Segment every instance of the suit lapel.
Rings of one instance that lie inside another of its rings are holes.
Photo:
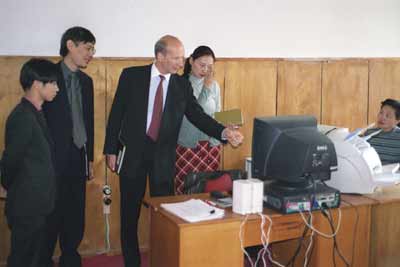
[[[147,112],[148,106],[148,102],[150,86],[151,74],[151,69],[152,65],[150,65],[145,68],[144,73],[143,85],[142,86],[145,97],[144,100],[145,100],[144,104]]]
[[[78,73],[79,82],[81,89],[81,93],[82,105],[84,102],[85,96],[84,87],[85,89],[83,75],[82,71],[78,70],[78,71],[77,75]]]
[[[45,137],[48,142],[51,148],[52,147],[54,146],[53,140],[50,134],[49,129],[47,125],[46,121],[43,116],[43,118],[39,118],[37,114],[36,117],[36,118],[39,124],[40,125]]]
[[[177,92],[178,88],[176,85],[176,77],[175,75],[171,75],[168,87],[164,110],[163,111],[160,129],[160,133],[159,136],[164,136],[162,133],[166,131],[168,127],[169,123],[171,123],[173,119],[174,109],[175,105],[175,101],[179,92]]]
[[[66,89],[65,81],[61,67],[61,60],[58,64],[59,71],[58,74],[58,83],[59,91],[56,97],[57,98],[58,97],[59,98],[60,106],[65,108],[67,113],[72,121],[71,112],[71,108],[69,103],[67,94]]]
[[[87,132],[88,128],[87,130],[88,120],[87,122],[88,114],[88,109],[87,111],[88,105],[85,104],[88,102],[87,91],[85,91],[86,86],[83,72],[80,70],[78,70],[78,73],[77,73],[79,81],[80,86],[81,100],[81,106],[83,118],[86,130]]]
[[[141,84],[138,89],[139,92],[142,92],[142,95],[137,96],[134,92],[132,97],[140,97],[137,99],[143,99],[142,111],[144,115],[144,121],[143,128],[146,133],[147,119],[148,105],[149,97],[150,85],[151,75],[151,71],[152,65],[148,65],[144,70],[144,73],[139,73],[139,75],[137,80],[141,81]],[[132,85],[134,91],[135,89],[135,84]],[[133,99],[133,103],[138,102]]]
[[[33,105],[27,100],[23,99],[22,102],[22,103],[26,108],[30,112],[32,113],[40,127],[42,131],[45,138],[51,147],[52,145],[53,147],[53,140],[50,134],[45,118],[43,114],[40,115],[39,113]]]

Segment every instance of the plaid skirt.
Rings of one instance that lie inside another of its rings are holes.
[[[184,193],[184,180],[187,174],[191,172],[198,172],[215,171],[219,169],[220,163],[220,158],[221,146],[210,146],[208,141],[199,141],[198,145],[194,148],[188,148],[178,145],[176,151],[176,161],[175,168],[176,166],[175,183],[175,194],[179,195]]]

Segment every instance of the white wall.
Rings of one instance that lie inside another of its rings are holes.
[[[106,57],[145,57],[153,55],[153,44],[162,35],[168,33],[178,36],[184,43],[188,54],[198,45],[207,44],[214,49],[218,57],[400,57],[400,0],[213,0],[107,0],[0,0],[0,55],[40,55],[45,56],[58,54],[59,40],[63,31],[70,26],[79,25],[89,28],[97,37],[97,56]]]

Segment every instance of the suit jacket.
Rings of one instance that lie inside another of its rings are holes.
[[[56,167],[57,175],[62,175],[65,171],[66,165],[68,162],[68,157],[70,148],[73,141],[72,136],[72,130],[73,124],[72,119],[71,108],[69,102],[60,61],[58,65],[59,70],[58,75],[58,82],[59,92],[52,102],[46,102],[43,106],[43,108],[51,134],[55,144],[56,158]],[[93,161],[94,131],[94,110],[93,87],[93,81],[89,76],[81,71],[78,71],[78,75],[82,90],[82,97],[83,117],[87,135],[87,141],[85,146],[86,154],[86,169],[81,171],[88,176],[88,161]]]
[[[125,158],[120,173],[121,175],[130,177],[135,175],[142,156],[146,134],[149,89],[151,76],[151,65],[146,66],[132,67],[124,69],[120,77],[119,82],[110,113],[106,133],[106,138],[104,148],[104,154],[117,154],[120,141],[126,146]],[[173,182],[176,147],[179,132],[184,114],[197,127],[209,135],[221,140],[221,134],[224,127],[205,113],[193,95],[193,90],[189,81],[186,79],[177,75],[171,75],[160,128],[159,132],[159,136],[155,146],[155,154],[153,170],[153,175],[156,181],[156,189],[151,189],[152,192],[157,192],[157,189],[168,188],[169,193],[173,193]]]
[[[29,101],[23,98],[11,113],[8,118],[6,123],[5,138],[5,148],[2,161],[2,185],[7,190],[6,211],[7,216],[21,216],[44,215],[49,214],[54,208],[56,188],[56,182],[54,166],[54,150],[53,143],[44,118]]]

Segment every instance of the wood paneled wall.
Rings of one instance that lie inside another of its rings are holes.
[[[223,153],[223,168],[243,168],[244,158],[251,154],[251,150],[253,118],[257,116],[267,116],[297,114],[313,114],[321,123],[332,124],[354,128],[364,126],[374,121],[381,101],[389,97],[400,99],[400,59],[293,60],[269,59],[218,59],[216,66],[216,78],[220,85],[224,109],[241,108],[244,116],[245,123],[241,130],[246,137],[242,146],[236,149],[226,146]],[[95,154],[94,167],[96,179],[88,183],[87,194],[86,227],[85,237],[80,249],[83,254],[95,254],[103,251],[105,247],[105,232],[102,202],[102,186],[107,178],[113,189],[110,222],[110,232],[111,250],[116,253],[120,251],[119,234],[119,184],[117,176],[106,170],[102,152],[106,122],[121,70],[125,67],[150,63],[152,59],[112,59],[104,58],[94,60],[85,72],[93,77],[95,88]],[[28,57],[0,57],[0,150],[4,149],[4,127],[7,116],[23,94],[18,82],[20,68]],[[4,201],[0,200],[0,263],[5,261],[9,248],[9,234],[3,214]],[[140,243],[142,248],[148,248],[148,214],[146,208],[143,208],[140,224]],[[50,58],[55,62],[58,58]]]
[[[323,63],[322,88],[322,123],[352,128],[353,129],[367,125],[368,97],[368,61],[364,60],[356,61],[351,60],[349,61],[329,61]]]
[[[245,157],[250,156],[253,118],[257,116],[270,116],[275,115],[276,109],[276,95],[277,73],[277,62],[268,60],[264,61],[255,61],[246,60],[242,61],[230,61],[226,62],[225,73],[225,89],[223,109],[241,108],[244,119],[244,125],[242,129],[245,139],[242,145],[236,149],[229,146],[225,146],[223,156],[224,168],[228,169],[237,168],[242,168]]]
[[[321,112],[321,97],[322,63],[317,61],[308,61],[304,62],[300,61],[280,61],[278,64],[278,74],[277,97],[277,115],[306,114],[315,116],[320,122]]]
[[[396,99],[400,99],[400,61],[397,59],[381,59],[377,60],[369,60],[369,88],[368,111],[368,121],[372,122],[376,120],[377,110],[379,110],[381,101],[388,97],[391,97]]]

